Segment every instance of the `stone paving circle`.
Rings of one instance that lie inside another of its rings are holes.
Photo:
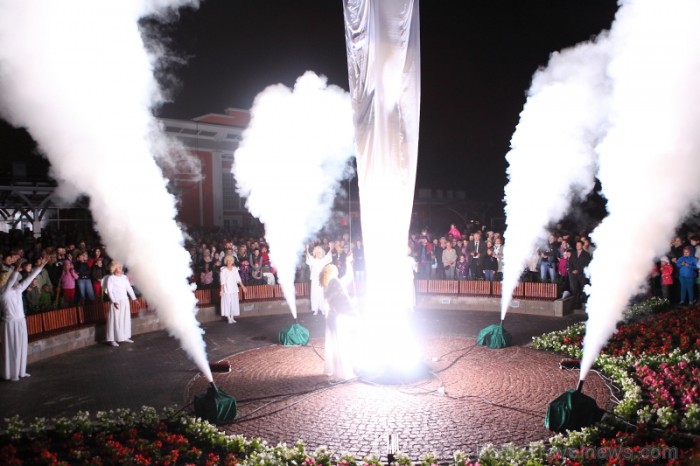
[[[234,423],[220,427],[228,434],[262,438],[272,445],[283,443],[291,445],[301,438],[310,452],[323,445],[336,454],[349,453],[359,458],[372,454],[386,457],[389,434],[399,435],[399,449],[415,461],[423,454],[431,451],[442,461],[451,460],[453,451],[460,450],[475,454],[487,443],[499,446],[510,442],[521,445],[551,437],[554,433],[544,428],[544,417],[549,403],[568,389],[575,388],[580,371],[559,369],[561,356],[520,346],[514,346],[497,350],[476,346],[474,338],[454,336],[430,336],[422,340],[423,355],[432,374],[421,381],[408,385],[379,385],[356,380],[333,384],[323,373],[323,339],[312,340],[310,345],[293,347],[273,345],[238,353],[225,358],[232,366],[232,372],[214,375],[215,384],[238,401],[238,418]],[[592,372],[587,377],[583,392],[594,399],[601,408],[610,408],[610,390],[598,375]],[[207,380],[199,374],[191,380],[184,395],[186,404],[197,394],[206,392]]]

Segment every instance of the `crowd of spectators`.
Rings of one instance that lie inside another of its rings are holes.
[[[1,265],[8,271],[18,259],[22,264],[21,273],[26,277],[43,257],[49,262],[24,293],[25,308],[28,314],[65,306],[106,300],[102,284],[103,278],[108,275],[111,258],[96,232],[90,228],[71,228],[59,230],[48,228],[36,239],[31,231],[14,230],[0,234]],[[500,233],[484,229],[460,229],[453,224],[442,232],[433,232],[426,228],[410,234],[408,239],[409,253],[415,261],[416,279],[502,280],[505,241]],[[188,280],[199,289],[219,289],[219,271],[226,255],[232,255],[244,285],[276,284],[276,271],[270,261],[270,251],[264,236],[261,232],[234,232],[223,229],[193,229],[186,231],[185,247],[190,254],[192,274]],[[521,281],[557,282],[560,296],[570,294],[582,305],[585,300],[583,289],[587,282],[584,271],[596,251],[587,234],[552,231],[547,241],[534,250],[530,262],[523,270]],[[650,270],[648,290],[651,295],[667,298],[674,302],[693,303],[697,294],[697,272],[700,259],[700,240],[694,235],[675,237],[666,254]],[[365,274],[364,250],[361,238],[353,238],[346,232],[320,233],[308,246],[319,246],[330,253],[341,277],[345,274],[346,256],[352,254],[355,279],[363,282]],[[306,264],[306,253],[301,252],[295,278],[297,282],[310,282],[309,268]]]

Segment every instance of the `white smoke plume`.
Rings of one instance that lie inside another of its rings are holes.
[[[13,124],[27,129],[51,163],[52,175],[59,182],[59,189],[67,198],[82,194],[88,196],[98,232],[106,244],[110,255],[128,266],[131,275],[170,333],[175,336],[208,379],[212,379],[205,353],[202,332],[194,316],[196,301],[187,283],[190,257],[183,247],[183,236],[174,219],[176,213],[174,198],[166,191],[166,181],[154,160],[155,147],[161,147],[165,138],[151,112],[162,96],[152,72],[158,58],[146,52],[138,22],[145,15],[173,13],[171,8],[198,2],[117,0],[111,1],[75,0],[0,0],[0,108],[4,117]]]
[[[526,263],[532,256],[538,244],[545,241],[548,235],[547,226],[560,220],[568,211],[572,200],[585,197],[593,190],[596,170],[596,156],[594,148],[603,130],[607,114],[608,85],[605,74],[608,57],[608,39],[604,33],[593,43],[586,43],[551,55],[548,65],[535,73],[521,117],[511,141],[511,149],[507,155],[509,182],[505,188],[507,226],[505,233],[503,291],[501,318],[505,316],[512,299],[512,292],[517,285]]]
[[[695,0],[678,0],[670,3],[651,0],[622,1],[610,34],[614,47],[608,73],[612,83],[612,106],[609,118],[611,126],[599,149],[599,175],[609,214],[592,235],[597,247],[589,268],[591,283],[587,307],[588,317],[581,372],[582,381],[620,320],[630,297],[643,287],[654,259],[667,251],[675,229],[693,209],[700,197],[700,131],[700,89],[697,84],[700,72],[700,3]]]
[[[341,180],[349,176],[347,162],[354,153],[352,114],[349,94],[337,86],[327,85],[327,79],[312,72],[307,72],[297,80],[293,90],[281,84],[270,86],[257,96],[251,110],[251,121],[235,154],[233,171],[240,195],[247,198],[246,205],[250,213],[259,218],[265,225],[265,235],[270,247],[271,264],[277,269],[279,281],[293,316],[297,316],[294,282],[296,266],[304,251],[304,243],[321,229],[327,221]]]

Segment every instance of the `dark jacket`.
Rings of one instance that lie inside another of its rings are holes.
[[[591,260],[591,255],[583,249],[578,257],[577,250],[573,252],[570,259],[567,264],[567,268],[570,274],[574,271],[578,271],[578,273],[583,274],[585,269],[589,264]]]

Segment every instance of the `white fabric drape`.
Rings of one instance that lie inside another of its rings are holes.
[[[420,48],[418,0],[343,0],[349,80],[356,140],[359,192],[362,208],[361,215],[368,285],[376,284],[375,293],[380,286],[388,293],[405,292],[406,283],[399,283],[395,280],[380,280],[391,263],[396,264],[406,256],[406,245],[412,210],[417,161],[420,106]]]

